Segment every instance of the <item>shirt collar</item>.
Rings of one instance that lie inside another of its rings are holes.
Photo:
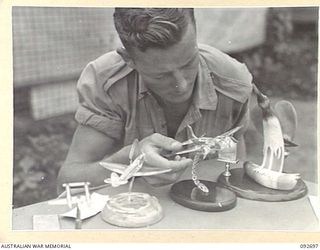
[[[200,61],[198,69],[198,74],[196,79],[194,92],[193,95],[193,101],[194,105],[200,109],[211,110],[215,110],[217,105],[217,96],[216,91],[214,85],[212,81],[212,76],[204,59],[200,56]],[[148,90],[141,77],[138,77],[139,93],[138,99],[140,100],[142,98],[147,94],[151,94]]]
[[[217,96],[215,88],[213,83],[212,80],[210,72],[206,63],[200,54],[200,60],[197,78],[196,80],[195,87],[193,95],[193,104],[200,109],[211,110],[215,110],[217,106]]]
[[[145,96],[145,95],[150,93],[147,88],[142,79],[142,76],[141,78],[137,72],[136,71],[138,78],[139,91],[138,100],[139,100]]]

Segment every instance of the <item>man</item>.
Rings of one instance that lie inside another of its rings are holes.
[[[129,150],[134,139],[139,139],[139,150],[135,154],[145,153],[145,168],[152,167],[171,168],[171,172],[154,177],[145,178],[150,184],[159,185],[171,183],[177,180],[183,171],[192,164],[192,159],[176,157],[173,161],[165,158],[161,155],[162,150],[173,151],[182,149],[181,142],[188,138],[186,126],[191,125],[197,135],[216,136],[236,126],[243,125],[243,128],[235,136],[240,139],[245,130],[248,119],[248,99],[252,90],[251,82],[252,78],[246,67],[225,54],[211,47],[197,44],[196,35],[196,28],[193,9],[129,8],[116,8],[114,15],[115,26],[124,47],[104,55],[87,65],[82,73],[78,83],[78,90],[80,98],[80,104],[75,117],[79,124],[74,136],[66,161],[60,171],[58,179],[59,184],[76,181],[89,181],[94,185],[100,185],[111,173],[99,165],[101,160],[118,163],[128,163]]]

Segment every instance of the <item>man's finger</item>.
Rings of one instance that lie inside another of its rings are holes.
[[[182,160],[180,159],[182,158],[178,155],[176,155],[174,159],[176,161]]]
[[[186,159],[182,161],[171,161],[159,155],[157,152],[151,150],[148,152],[144,152],[145,154],[145,162],[150,165],[159,167],[168,168],[172,169],[174,171],[188,166],[192,164],[192,160],[190,159]]]
[[[150,138],[155,146],[156,146],[163,149],[171,151],[174,151],[182,149],[182,144],[178,141],[172,138],[156,133],[152,135],[151,134]]]

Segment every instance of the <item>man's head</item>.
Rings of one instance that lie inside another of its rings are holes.
[[[115,27],[122,42],[128,51],[129,50],[134,47],[144,52],[148,48],[165,48],[180,41],[190,21],[195,25],[194,14],[193,9],[188,8],[115,8],[114,19]]]
[[[125,9],[117,8],[114,15],[116,28],[125,48],[119,48],[117,51],[126,62],[128,66],[136,70],[147,87],[150,90],[166,103],[182,103],[191,100],[192,92],[198,71],[199,63],[199,55],[196,38],[196,31],[195,22],[192,9],[139,9],[135,8],[131,9]]]

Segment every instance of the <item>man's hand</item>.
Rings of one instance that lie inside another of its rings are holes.
[[[174,139],[155,133],[143,139],[139,144],[140,152],[145,154],[145,168],[154,167],[166,169],[171,169],[170,173],[162,174],[157,176],[145,177],[145,180],[152,185],[158,186],[163,185],[169,184],[176,181],[181,175],[186,168],[192,165],[192,160],[184,157],[176,156],[174,160],[169,160],[160,155],[163,150],[170,151],[177,151],[182,149],[182,144]]]

